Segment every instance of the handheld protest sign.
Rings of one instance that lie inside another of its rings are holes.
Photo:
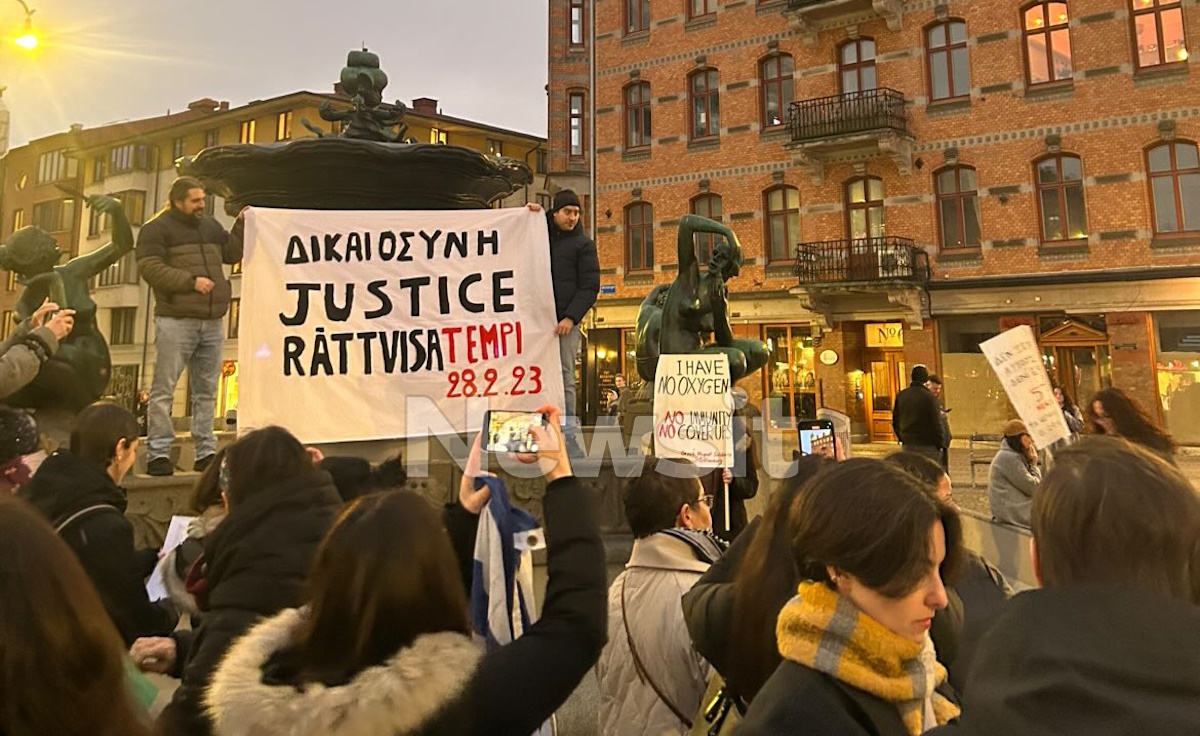
[[[1037,344],[1031,328],[1027,325],[1021,325],[981,343],[980,348],[996,373],[1013,405],[1037,447],[1044,448],[1071,435],[1069,429],[1057,403]]]
[[[562,404],[563,390],[550,267],[546,218],[525,208],[497,210],[407,211],[324,211],[251,208],[246,214],[246,245],[242,281],[242,318],[239,345],[239,426],[247,429],[271,424],[304,428],[307,442],[343,442],[477,431],[488,405],[529,412],[545,404]]]
[[[669,354],[660,356],[655,376],[654,411],[654,453],[661,458],[687,459],[701,468],[728,468],[733,466],[732,387],[727,356],[720,354]]]

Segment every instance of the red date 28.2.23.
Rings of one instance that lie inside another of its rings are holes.
[[[449,372],[447,398],[472,397],[480,396],[489,397],[505,395],[512,396],[534,395],[542,393],[541,369],[537,366],[524,367],[516,365],[511,372],[511,377],[501,377],[495,368],[490,368],[478,374],[472,369]]]

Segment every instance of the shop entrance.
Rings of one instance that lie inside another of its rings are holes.
[[[871,442],[883,442],[896,441],[892,428],[893,410],[896,394],[904,388],[904,380],[907,372],[902,349],[893,351],[868,351],[865,393],[870,431]]]
[[[1112,385],[1111,359],[1107,333],[1073,319],[1067,319],[1047,331],[1042,332],[1040,342],[1046,367],[1052,381],[1082,409],[1096,392]]]
[[[871,442],[895,442],[895,437],[892,428],[893,409],[897,393],[906,387],[908,373],[904,356],[903,326],[899,323],[867,323],[865,327],[865,356],[864,396]]]

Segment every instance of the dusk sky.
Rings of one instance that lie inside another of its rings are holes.
[[[268,0],[29,0],[42,46],[29,55],[11,43],[25,21],[17,0],[0,0],[0,85],[12,116],[11,146],[67,129],[72,122],[90,127],[182,110],[191,101],[206,97],[229,101],[232,107],[297,91],[331,92],[349,50],[365,45],[378,54],[389,81],[384,98],[409,103],[416,97],[435,97],[446,114],[539,135],[546,135],[547,9],[546,0],[436,0],[350,0],[323,2]]]

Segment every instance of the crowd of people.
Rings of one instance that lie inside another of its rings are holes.
[[[483,648],[468,614],[472,545],[490,492],[471,457],[456,501],[440,511],[409,490],[397,459],[376,467],[358,458],[324,457],[279,426],[248,432],[222,451],[197,479],[192,501],[197,519],[167,561],[169,598],[150,602],[142,582],[157,556],[135,548],[120,483],[139,444],[137,421],[127,410],[103,401],[80,413],[68,447],[47,457],[27,481],[0,502],[0,734],[446,734],[538,732],[593,668],[600,686],[598,733],[824,734],[1194,733],[1200,725],[1200,660],[1183,643],[1200,634],[1200,494],[1172,463],[1143,446],[1093,430],[1062,449],[1034,486],[1030,513],[1034,566],[1041,588],[1017,594],[994,566],[966,548],[950,477],[930,454],[903,450],[884,459],[800,457],[760,515],[729,542],[716,535],[705,470],[652,456],[626,485],[622,503],[635,541],[626,569],[609,585],[593,496],[573,475],[557,408],[543,407],[551,422],[537,429],[538,453],[521,457],[544,475],[548,579],[542,616],[509,645]],[[179,679],[171,702],[151,722],[142,671]],[[1006,451],[1023,467],[1035,456],[1015,422]],[[1119,427],[1119,400],[1106,396],[1091,411]],[[5,414],[0,426],[24,434],[29,428]]]
[[[1028,525],[1038,588],[1018,593],[992,563],[968,549],[947,466],[950,434],[934,376],[921,366],[895,404],[902,450],[883,459],[800,456],[755,519],[747,519],[743,501],[760,493],[753,432],[735,424],[739,463],[714,470],[652,456],[625,483],[621,503],[634,541],[626,566],[610,583],[595,493],[573,475],[574,426],[552,405],[522,460],[542,475],[546,584],[539,617],[516,605],[516,637],[501,644],[472,614],[482,568],[476,547],[503,487],[481,470],[479,438],[472,444],[455,500],[439,509],[410,489],[399,457],[377,465],[356,457],[326,457],[281,426],[256,429],[199,459],[184,541],[164,554],[137,548],[121,483],[135,463],[142,433],[136,416],[114,403],[98,402],[78,413],[67,444],[47,456],[28,412],[0,409],[0,736],[318,736],[549,733],[555,713],[591,672],[600,687],[596,731],[607,736],[654,734],[871,736],[1200,733],[1200,659],[1188,644],[1200,635],[1200,495],[1174,463],[1174,443],[1119,389],[1102,390],[1081,410],[1057,392],[1071,436],[1048,451],[1036,448],[1024,423],[1010,421],[992,467],[993,512],[999,520]],[[49,350],[71,317],[47,305],[18,340],[28,351]],[[578,232],[578,201],[564,195],[548,214],[560,240]],[[589,243],[571,241],[575,288],[590,289]],[[582,300],[556,299],[563,337],[577,330]],[[169,704],[155,712],[150,673],[178,680]],[[153,601],[144,583],[154,569],[162,572],[166,596]],[[218,287],[193,274],[190,288],[204,296]]]

